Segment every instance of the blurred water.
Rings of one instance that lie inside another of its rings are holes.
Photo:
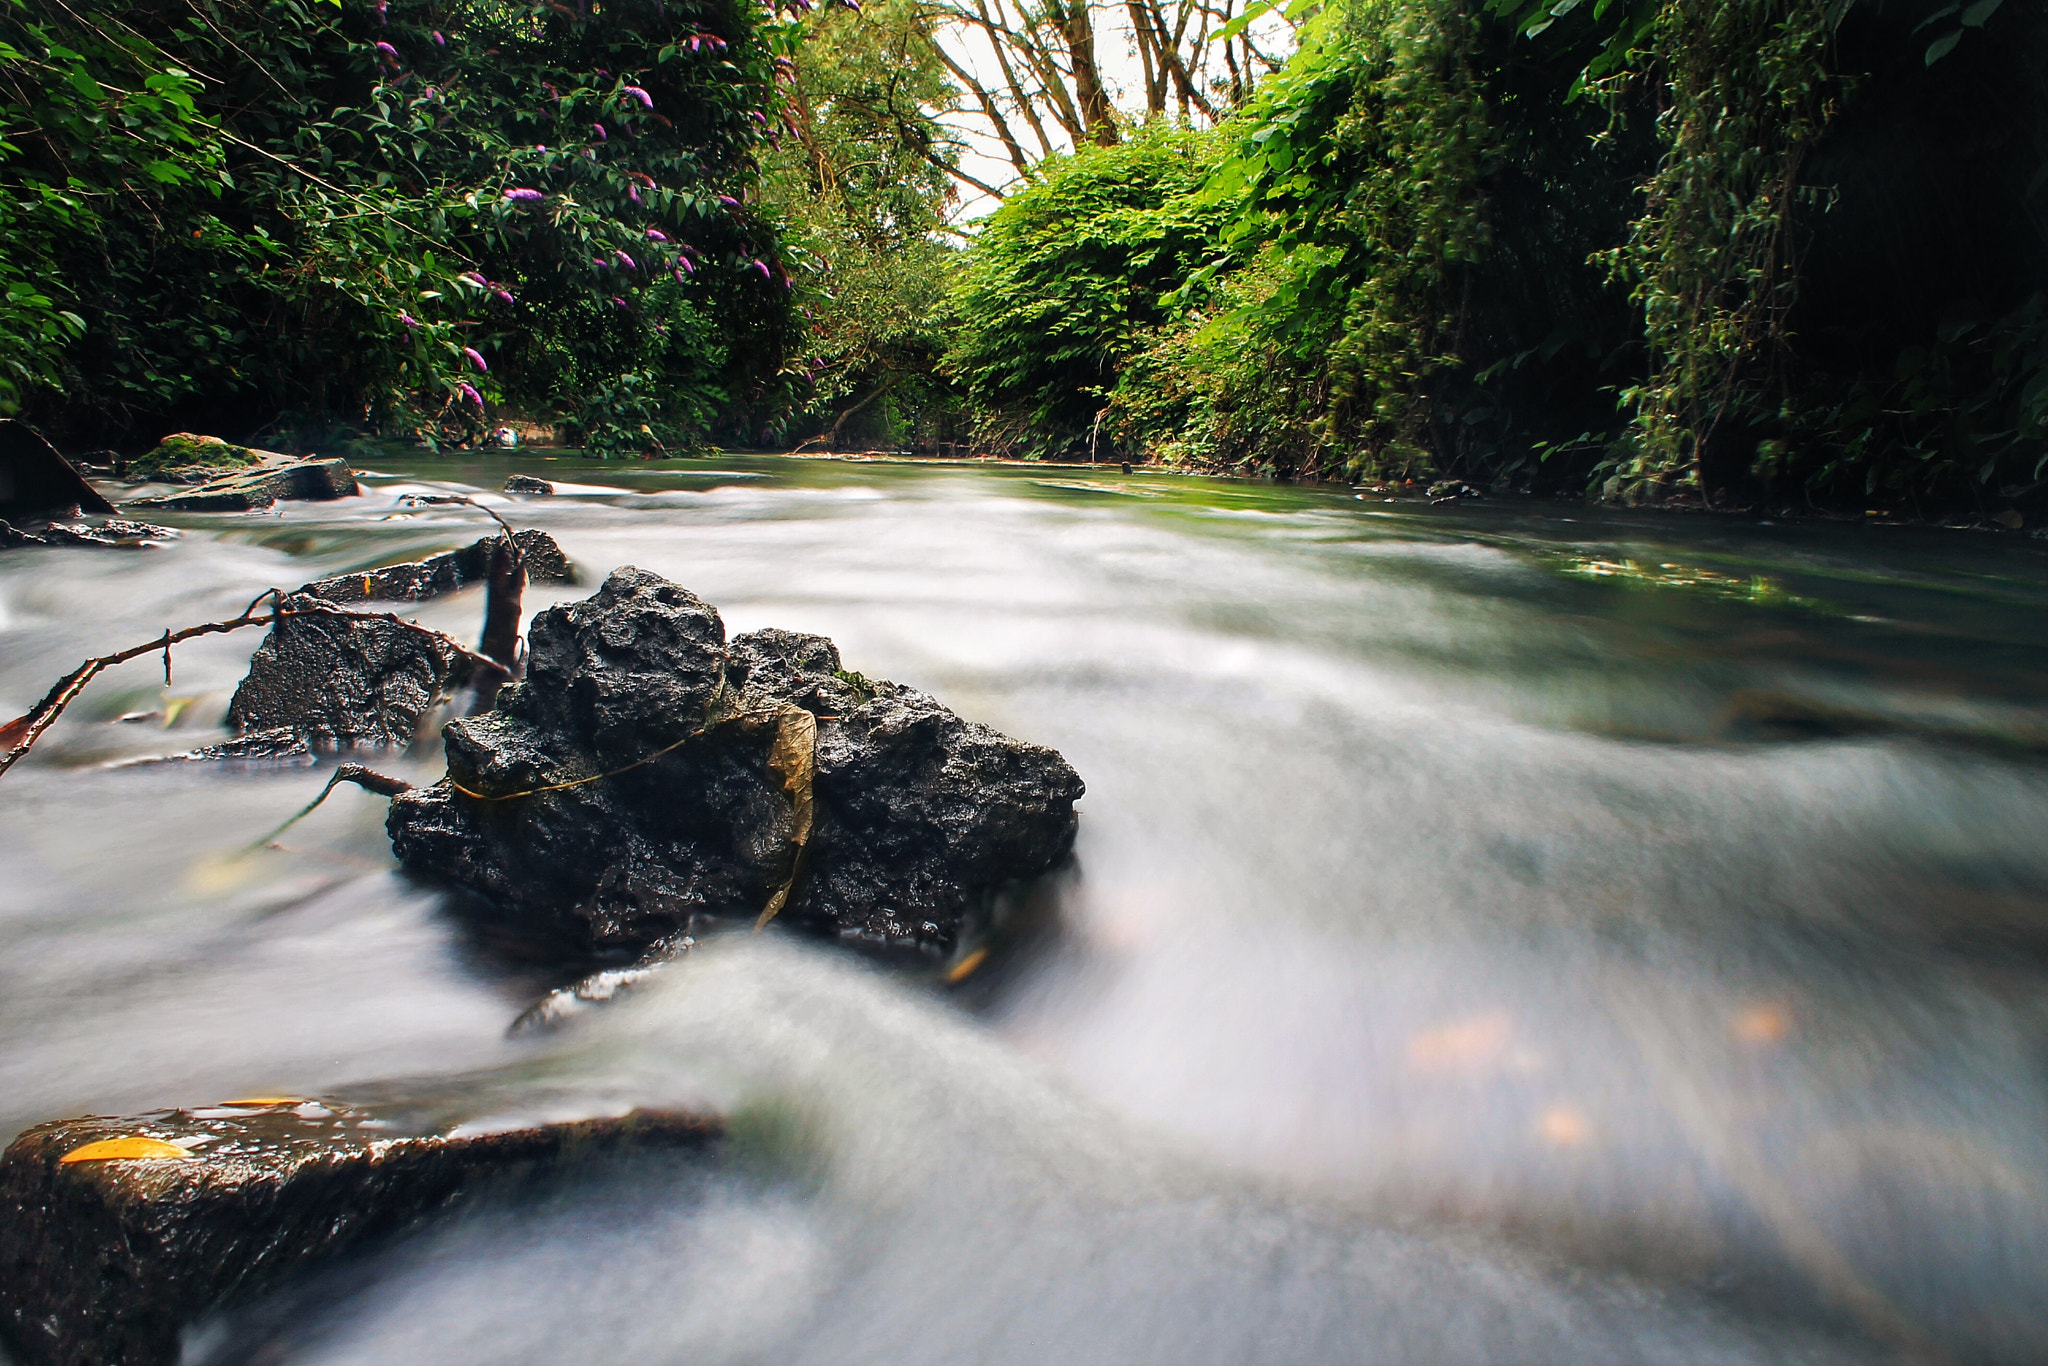
[[[2012,539],[1872,528],[1771,528],[1549,508],[1396,506],[1323,491],[1135,476],[763,460],[606,466],[522,458],[387,465],[363,498],[264,515],[179,517],[186,539],[150,553],[56,551],[0,556],[0,713],[18,714],[79,658],[239,609],[260,591],[466,543],[488,527],[472,509],[402,507],[405,491],[494,491],[512,469],[577,480],[574,496],[494,502],[515,525],[545,527],[593,577],[626,562],[668,574],[721,607],[731,633],[773,624],[833,635],[851,668],[924,686],[969,716],[1062,750],[1090,783],[1075,866],[1041,891],[979,974],[954,992],[781,936],[720,944],[560,1034],[505,1036],[512,1015],[557,979],[485,945],[391,866],[378,800],[346,788],[272,852],[236,854],[318,789],[319,772],[117,764],[213,741],[255,633],[181,646],[169,690],[154,659],[110,673],[0,789],[0,1139],[41,1118],[409,1080],[483,1116],[577,1114],[701,1102],[734,1115],[738,1137],[717,1169],[590,1172],[541,1205],[482,1211],[198,1340],[194,1359],[324,1362],[1492,1362],[2041,1361],[2048,1349],[2048,553]],[[422,621],[470,636],[482,604],[470,593],[420,605]],[[589,587],[531,591],[532,607]]]

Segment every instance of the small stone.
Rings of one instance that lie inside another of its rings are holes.
[[[504,492],[543,495],[553,495],[556,487],[550,482],[528,474],[514,474],[506,480],[502,487]]]

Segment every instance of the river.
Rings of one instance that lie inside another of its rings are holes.
[[[716,1164],[592,1170],[539,1197],[480,1208],[189,1341],[190,1363],[1215,1363],[2039,1363],[2048,1348],[2048,546],[2008,536],[1862,526],[1784,526],[1529,504],[1388,502],[1337,490],[1088,471],[733,458],[643,464],[388,456],[356,498],[249,515],[172,515],[184,538],[151,551],[48,550],[0,555],[0,712],[17,715],[81,658],[238,611],[261,591],[468,543],[490,528],[473,508],[406,505],[407,493],[494,491],[513,470],[574,482],[555,498],[496,498],[504,517],[550,531],[585,572],[584,586],[529,589],[529,608],[580,597],[619,564],[663,572],[721,608],[730,633],[774,625],[832,635],[851,669],[924,687],[966,715],[1062,751],[1088,782],[1075,861],[1016,908],[987,964],[955,989],[777,932],[712,942],[643,989],[554,1032],[507,1033],[510,1020],[562,976],[481,937],[392,864],[379,799],[347,787],[269,850],[242,851],[319,789],[317,770],[120,763],[213,742],[259,632],[204,639],[110,672],[0,787],[0,1141],[45,1118],[402,1084],[478,1121],[704,1103],[732,1116],[735,1138]],[[478,589],[419,605],[418,619],[470,638],[482,613]],[[439,764],[423,753],[382,766],[431,780]]]

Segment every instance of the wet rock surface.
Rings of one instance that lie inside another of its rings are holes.
[[[386,827],[404,864],[474,892],[510,927],[557,934],[579,948],[639,948],[692,929],[699,919],[753,921],[764,914],[871,947],[945,953],[1003,885],[1046,872],[1070,851],[1083,783],[1059,754],[964,720],[919,690],[846,672],[827,638],[769,629],[727,640],[717,610],[677,584],[630,567],[615,572],[592,599],[540,612],[531,626],[526,678],[501,692],[497,710],[447,726],[448,779],[394,798]]]
[[[514,474],[507,479],[502,487],[502,491],[509,493],[522,493],[538,495],[554,495],[555,486],[549,481],[528,474]]]
[[[65,519],[81,512],[113,515],[115,509],[36,430],[14,419],[0,419],[0,517],[20,525],[34,519]]]
[[[356,494],[357,484],[345,460],[337,457],[308,459],[262,465],[202,483],[188,491],[131,501],[130,507],[193,511],[247,511],[264,509],[279,501],[338,499]]]
[[[488,580],[493,549],[502,541],[501,535],[480,539],[471,545],[416,561],[333,577],[307,584],[298,590],[340,605],[375,600],[418,601]],[[514,533],[529,582],[575,583],[573,567],[552,537],[542,530],[528,529]]]
[[[332,611],[279,619],[252,657],[249,671],[230,701],[228,725],[271,755],[410,745],[431,707],[469,684],[472,665],[451,640],[386,616],[349,616]],[[323,602],[304,592],[284,597],[280,606],[290,612]],[[255,734],[281,731],[300,739],[304,749],[288,747],[280,736]],[[266,757],[254,751],[218,755],[239,758]]]
[[[109,518],[99,522],[29,520],[18,526],[0,519],[0,549],[27,546],[77,546],[101,548],[138,548],[176,539],[179,533],[169,528],[118,518]]]
[[[170,1366],[179,1358],[180,1330],[219,1308],[249,1299],[296,1271],[413,1226],[489,1189],[543,1176],[564,1162],[633,1152],[708,1146],[723,1130],[715,1117],[663,1111],[513,1127],[439,1124],[406,1108],[260,1099],[128,1118],[87,1118],[44,1124],[26,1131],[0,1158],[0,1337],[25,1366]]]

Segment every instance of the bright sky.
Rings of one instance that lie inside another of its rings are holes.
[[[1128,14],[1123,4],[1092,4],[1097,36],[1097,62],[1116,109],[1125,114],[1142,114],[1144,103],[1143,75]],[[968,96],[960,110],[945,121],[966,143],[961,160],[962,170],[989,184],[1005,189],[1017,174],[988,122]],[[977,30],[958,28],[942,32],[939,38],[949,54],[994,93],[1002,89],[1001,76],[987,35]],[[1252,37],[1260,50],[1280,61],[1293,51],[1293,29],[1276,14],[1270,14],[1251,26]],[[992,211],[997,202],[966,184],[960,184],[961,204],[954,221],[967,225]],[[1034,140],[1013,112],[1004,108],[1015,133],[1030,146]],[[1064,150],[1067,143],[1048,119],[1047,131]]]

